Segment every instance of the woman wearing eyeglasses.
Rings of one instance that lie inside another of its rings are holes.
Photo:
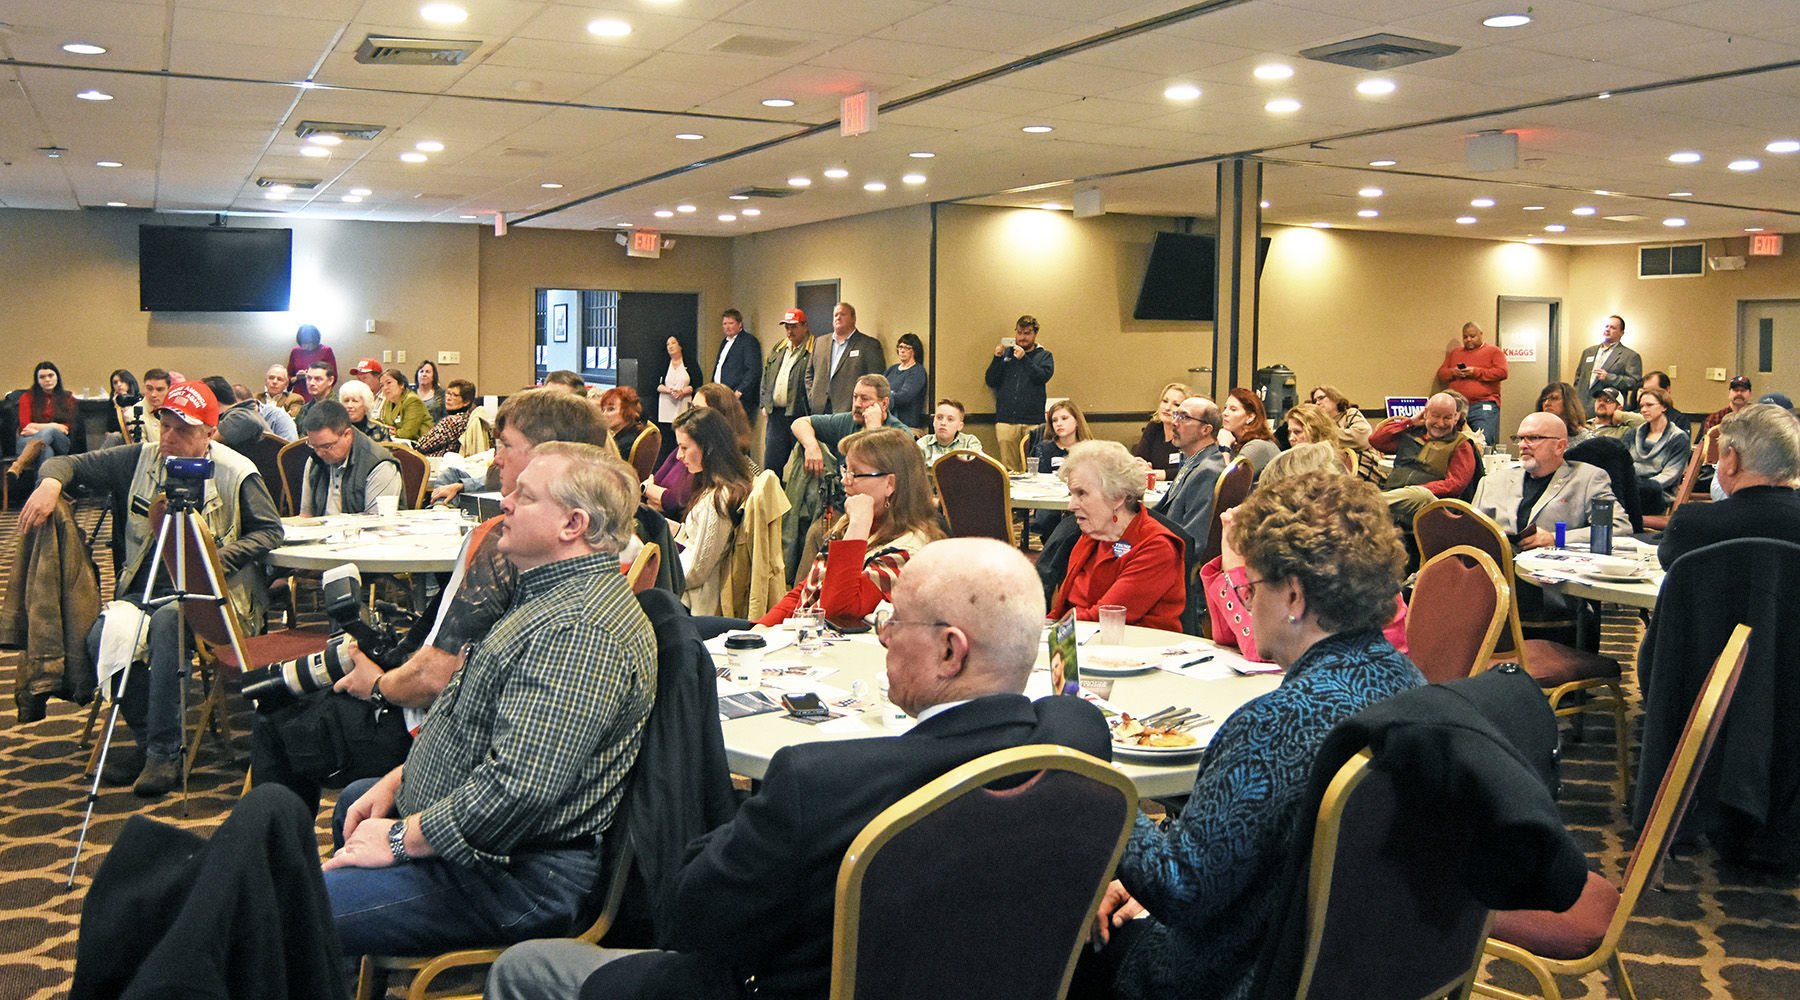
[[[1244,705],[1224,722],[1207,748],[1186,808],[1161,826],[1140,814],[1112,885],[1101,903],[1097,931],[1108,947],[1081,971],[1071,996],[1114,995],[1134,1000],[1180,996],[1234,998],[1248,996],[1260,949],[1287,900],[1279,887],[1317,748],[1334,725],[1379,701],[1425,683],[1417,668],[1382,636],[1404,573],[1405,555],[1386,505],[1374,487],[1341,473],[1318,471],[1267,484],[1252,493],[1227,531],[1230,544],[1246,561],[1245,596],[1256,611],[1256,642],[1285,672],[1278,688]]]
[[[1145,464],[1115,441],[1088,440],[1072,446],[1060,472],[1070,490],[1069,508],[1081,532],[1069,555],[1066,573],[1051,603],[1050,618],[1059,618],[1073,608],[1079,620],[1096,621],[1100,605],[1125,606],[1126,623],[1179,632],[1186,599],[1183,546],[1178,538],[1141,507],[1146,481]]]
[[[897,428],[877,428],[854,433],[843,439],[845,511],[827,534],[825,545],[801,580],[758,624],[766,627],[780,623],[798,608],[818,607],[829,621],[846,622],[867,618],[889,595],[901,569],[915,552],[944,535],[932,500],[922,454],[909,433]]]

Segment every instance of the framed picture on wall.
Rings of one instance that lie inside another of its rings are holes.
[[[558,303],[552,306],[552,337],[555,342],[567,342],[569,338],[568,326],[569,310],[567,303]]]

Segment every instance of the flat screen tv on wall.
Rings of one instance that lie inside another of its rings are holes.
[[[140,304],[141,311],[251,312],[287,311],[290,305],[292,249],[292,230],[284,229],[154,226],[139,226]]]
[[[1133,315],[1138,320],[1206,321],[1214,319],[1215,301],[1215,241],[1214,236],[1163,232],[1156,235]]]

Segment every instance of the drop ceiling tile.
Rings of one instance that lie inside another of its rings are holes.
[[[264,80],[302,81],[311,77],[322,53],[299,48],[246,45],[233,42],[215,42],[190,37],[174,39],[169,46],[168,68],[174,72]]]
[[[687,110],[709,101],[717,100],[734,91],[733,87],[700,82],[626,78],[621,75],[580,96],[577,100],[582,104],[655,110],[673,113]]]
[[[733,55],[660,52],[647,58],[620,76],[625,79],[650,79],[668,81],[703,81],[709,85],[727,85],[739,87],[764,79],[788,67],[788,63],[775,59]]]
[[[1084,50],[1068,57],[1068,62],[1099,65],[1140,71],[1149,70],[1171,74],[1193,73],[1219,65],[1254,57],[1256,50],[1161,32],[1132,36]]]
[[[350,4],[350,12],[337,15],[339,19],[355,18],[363,21],[408,26],[408,34],[418,37],[443,38],[485,38],[509,35],[540,13],[545,5],[539,0],[480,0],[461,4],[469,16],[460,24],[438,24],[426,20],[419,14],[423,0],[365,0],[359,4]]]
[[[1006,77],[1006,87],[1077,96],[1092,96],[1112,93],[1131,88],[1165,85],[1170,81],[1166,74],[1143,72],[1089,64],[1066,63],[1058,61],[1025,69]]]
[[[938,43],[948,39],[981,38],[996,50],[1024,54],[1071,42],[1099,33],[1095,25],[1063,19],[939,5],[873,33],[878,36],[922,43]]]
[[[1165,109],[1141,103],[1122,102],[1101,98],[1081,98],[1064,104],[1060,104],[1045,110],[1042,116],[1053,121],[1064,120],[1122,125],[1126,125],[1161,116]]]
[[[789,25],[774,27],[722,21],[708,23],[666,47],[666,51],[706,54],[716,53],[760,56],[780,59],[795,63],[803,62],[848,43],[858,37],[830,20],[815,24],[798,20]]]
[[[779,93],[797,99],[796,95],[829,98],[832,102],[830,117],[836,118],[835,102],[840,98],[867,89],[875,89],[884,102],[898,95],[917,90],[923,78],[905,73],[905,67],[887,67],[883,72],[803,65],[793,66],[755,82],[753,86],[757,93]]]
[[[621,48],[658,50],[670,45],[708,23],[700,18],[650,12],[642,9],[610,9],[551,4],[516,32],[518,37],[593,44]],[[620,17],[632,26],[632,33],[622,38],[602,38],[587,31],[587,25],[595,19],[610,16]]]
[[[998,84],[983,83],[968,87],[933,99],[930,105],[995,112],[1014,115],[1036,113],[1067,102],[1067,95],[1015,88]]]
[[[506,40],[482,60],[482,64],[534,70],[539,69],[609,76],[625,71],[645,59],[649,54],[642,50],[614,47],[585,42],[514,37]]]
[[[912,76],[960,75],[951,71],[974,65],[991,65],[995,62],[991,55],[977,50],[925,44],[886,38],[863,37],[808,59],[811,65],[840,69],[859,70],[877,67],[890,70],[899,69]]]
[[[935,5],[915,0],[886,0],[880,3],[845,3],[838,0],[750,0],[730,11],[726,18],[729,22],[745,25],[781,27],[821,27],[855,36],[880,33],[882,29],[931,9]],[[913,39],[925,42],[938,42],[944,40],[940,37]]]
[[[1348,5],[1332,15],[1266,2],[1257,2],[1217,10],[1164,29],[1174,36],[1239,47],[1270,54],[1287,54],[1322,43],[1358,36],[1377,27],[1376,23],[1360,16],[1357,6]]]
[[[579,95],[590,91],[605,81],[606,77],[598,74],[522,68],[485,63],[473,68],[449,89],[449,93],[457,95],[498,97],[555,102],[571,100]]]

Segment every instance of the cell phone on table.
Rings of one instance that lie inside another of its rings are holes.
[[[781,695],[780,700],[783,707],[790,715],[802,720],[821,719],[828,718],[831,712],[816,693],[787,693]]]

